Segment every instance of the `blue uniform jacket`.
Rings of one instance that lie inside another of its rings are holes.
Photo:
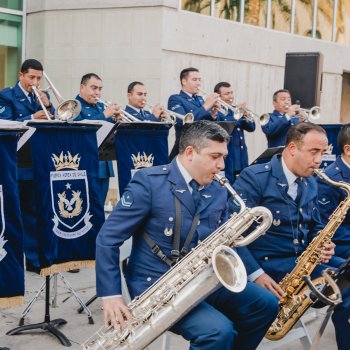
[[[186,115],[188,113],[192,113],[194,116],[194,120],[196,121],[207,118],[211,116],[210,110],[206,110],[203,106],[205,100],[200,96],[192,97],[183,91],[179,91],[181,92],[178,94],[171,95],[168,100],[168,109],[174,112],[182,115]],[[175,126],[176,135],[176,139],[179,138],[180,134],[183,124],[181,120],[177,118],[177,123]]]
[[[281,155],[275,155],[270,162],[251,166],[243,170],[233,186],[238,193],[246,203],[247,207],[263,206],[267,208],[272,212],[273,218],[273,223],[265,235],[250,244],[248,248],[262,268],[274,278],[280,279],[295,266],[296,255],[299,256],[319,230],[324,226],[321,221],[317,201],[317,183],[314,177],[304,179],[304,189],[300,201],[299,208],[293,199],[287,194],[288,188],[288,184],[281,165]],[[338,257],[333,257],[331,261],[330,265],[337,266],[344,260]],[[232,211],[237,211],[234,201],[229,202]],[[297,239],[299,244],[296,248],[293,243],[293,239]]]
[[[299,122],[299,118],[293,117],[288,120],[286,116],[275,110],[274,109],[273,113],[269,113],[269,120],[267,124],[262,126],[262,130],[265,134],[267,139],[269,148],[273,147],[284,146],[286,141],[286,137],[289,130],[291,126],[296,124]]]
[[[255,131],[256,126],[254,121],[248,121],[246,118],[242,117],[237,122],[231,134],[231,139],[228,145],[228,156],[225,160],[225,172],[237,172],[243,169],[248,166],[248,156],[247,147],[245,142],[244,131],[251,132]],[[233,113],[230,109],[226,115],[221,114],[223,113],[218,112],[217,121],[236,121],[233,117]]]
[[[339,205],[347,196],[347,192],[340,188],[327,183],[318,177],[318,200],[321,218],[321,219],[325,225],[328,221],[329,217]],[[349,167],[345,165],[339,155],[335,162],[325,169],[325,173],[333,180],[338,182],[343,181],[350,184],[350,171]],[[337,245],[344,245],[348,246],[350,251],[350,210],[349,210],[343,222],[334,235],[333,242]]]
[[[37,103],[33,106],[17,83],[14,87],[9,87],[4,89],[0,91],[0,119],[4,119],[16,121],[23,121],[31,119],[31,115],[42,109],[39,103]],[[55,111],[55,110],[52,105],[48,110],[53,116]],[[47,94],[48,98],[50,96]]]
[[[129,106],[126,106],[125,109],[126,112],[139,119],[141,120],[139,121],[148,121],[157,122],[159,121],[157,117],[152,114],[148,111],[143,109],[144,117],[137,111]]]
[[[73,120],[77,121],[81,121],[85,119],[90,120],[101,120],[105,121],[114,122],[112,118],[105,118],[103,112],[105,108],[104,104],[99,102],[94,105],[88,103],[77,94],[76,99],[80,101],[82,108],[80,114]],[[114,176],[113,166],[111,161],[99,161],[99,179],[106,179]]]
[[[172,247],[173,234],[169,236],[169,232],[174,232],[176,223],[175,212],[175,200],[174,196],[178,198],[181,204],[182,215],[180,248],[182,247],[195,215],[195,209],[193,199],[185,181],[174,161],[168,165],[145,168],[137,172],[126,188],[123,196],[99,232],[96,243],[96,270],[97,292],[99,296],[117,295],[121,293],[119,261],[119,248],[126,239],[133,235],[133,246],[126,273],[126,277],[130,293],[133,297],[141,293],[165,273],[170,268],[160,258],[154,255],[142,236],[144,230],[169,258]],[[193,247],[220,226],[227,218],[227,191],[220,186],[217,182],[213,182],[200,191],[201,195],[201,202],[197,212],[200,216],[200,220],[193,237],[189,248]],[[247,259],[245,252],[249,255],[247,248],[237,248],[243,259]],[[246,260],[248,273],[252,273],[255,266],[250,266]]]

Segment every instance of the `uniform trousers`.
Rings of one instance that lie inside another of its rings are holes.
[[[246,350],[255,349],[261,341],[269,327],[276,317],[278,310],[278,302],[276,297],[270,292],[256,284],[248,282],[246,287],[241,293],[234,293],[222,287],[212,294],[204,301],[200,303],[170,329],[174,333],[181,335],[190,342],[190,350],[223,350],[242,349]]]

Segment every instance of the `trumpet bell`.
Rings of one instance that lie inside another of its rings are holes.
[[[266,114],[262,114],[259,118],[260,125],[262,126],[266,125],[269,121],[270,117],[268,113],[264,113]]]
[[[192,113],[188,113],[184,115],[182,120],[184,124],[189,123],[193,123],[194,119],[194,115]]]
[[[316,121],[317,120],[320,118],[320,107],[316,106],[312,107],[308,112],[308,120],[312,121]]]
[[[61,103],[56,109],[55,114],[55,118],[63,121],[72,120],[79,115],[79,114],[81,110],[81,105],[80,101],[73,99],[69,100],[67,100]]]
[[[238,254],[231,248],[224,245],[222,245],[215,248],[213,252],[212,259],[212,263],[213,269],[218,279],[224,287],[233,292],[237,293],[242,291],[246,287],[247,281],[247,275],[246,270],[242,261]]]

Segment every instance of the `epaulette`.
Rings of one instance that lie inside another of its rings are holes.
[[[161,165],[159,166],[155,166],[147,168],[145,168],[145,171],[147,175],[161,175],[168,174],[168,165]]]
[[[339,168],[337,164],[334,163],[334,166],[332,166],[333,164],[325,171],[327,175],[332,177],[339,174],[340,172],[341,174],[341,169]]]
[[[270,172],[271,170],[271,164],[269,163],[265,163],[263,164],[256,164],[249,167],[250,170],[255,174],[263,173],[266,172]]]

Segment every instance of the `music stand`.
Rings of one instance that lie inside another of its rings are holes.
[[[236,119],[235,121],[215,121],[215,123],[219,125],[226,130],[226,132],[230,135],[231,135],[234,128],[237,123]]]
[[[253,161],[250,165],[259,164],[265,163],[271,160],[272,157],[276,154],[281,154],[284,148],[284,146],[280,146],[278,147],[274,147],[266,149],[260,156]]]
[[[24,311],[21,318],[19,327],[14,328],[6,333],[8,335],[15,335],[28,330],[39,329],[46,330],[58,338],[62,345],[69,347],[71,344],[67,337],[60,331],[56,328],[59,326],[67,323],[67,321],[63,319],[58,319],[50,320],[50,306],[49,302],[50,296],[50,280],[53,276],[46,276],[45,281],[37,294]],[[25,314],[29,312],[29,310],[38,297],[41,293],[45,286],[45,313],[43,322],[30,325],[24,325],[24,318]]]

